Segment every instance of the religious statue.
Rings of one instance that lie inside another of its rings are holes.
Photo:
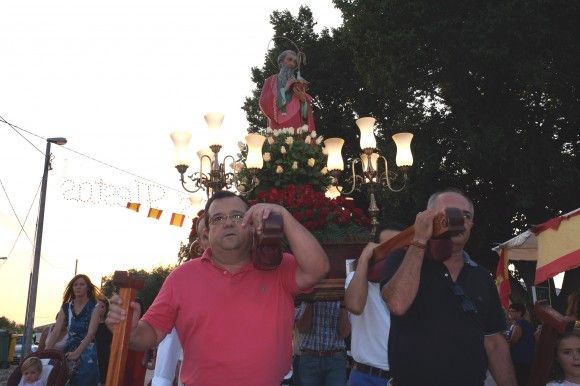
[[[279,129],[291,127],[298,128],[307,125],[309,131],[315,131],[314,119],[312,109],[312,97],[306,93],[308,82],[300,76],[298,57],[295,51],[287,50],[279,54],[277,62],[280,69],[278,73],[267,78],[264,83],[261,93],[259,102],[260,108],[263,113],[268,119],[268,126],[273,129]]]

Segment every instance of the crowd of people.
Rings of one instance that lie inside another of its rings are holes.
[[[142,315],[143,307],[137,301],[129,304],[134,310],[129,341],[131,351],[125,385],[143,385],[146,359],[141,353],[158,350],[152,386],[185,385],[234,385],[279,386],[292,368],[291,384],[302,386],[385,385],[409,386],[420,385],[459,386],[493,384],[500,386],[527,385],[533,356],[536,330],[527,318],[525,305],[513,303],[508,310],[510,326],[502,308],[492,276],[474,261],[464,249],[474,223],[475,209],[472,201],[459,191],[450,190],[432,194],[424,211],[416,215],[414,239],[408,247],[393,252],[386,260],[381,282],[370,281],[368,275],[373,249],[397,234],[402,227],[392,224],[383,226],[357,259],[356,268],[346,276],[344,300],[294,303],[296,295],[309,292],[329,271],[329,261],[317,240],[282,206],[264,203],[249,206],[243,198],[227,191],[216,192],[207,202],[203,220],[197,224],[203,255],[178,266],[167,278],[152,305]],[[104,385],[112,330],[127,317],[121,299],[116,295],[108,300],[100,298],[98,290],[86,275],[77,275],[68,284],[54,326],[47,330],[41,347],[62,349],[71,364],[71,385]],[[263,233],[264,221],[273,212],[283,220],[283,232],[293,254],[284,253],[280,266],[269,270],[258,269],[252,264],[253,239]],[[557,344],[555,374],[550,385],[580,385],[580,332],[576,329],[560,337]],[[431,256],[428,250],[435,216],[448,207],[458,208],[464,216],[464,230],[449,237],[452,248],[448,257]],[[34,360],[22,363],[22,385],[42,386],[43,372]],[[579,299],[570,297],[569,315],[580,320]]]

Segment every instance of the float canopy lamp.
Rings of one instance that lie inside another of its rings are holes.
[[[355,120],[360,132],[360,147],[362,151],[360,158],[353,159],[350,166],[351,173],[347,180],[351,188],[347,191],[339,187],[339,178],[344,168],[344,162],[342,158],[341,151],[344,141],[339,138],[330,138],[325,141],[325,145],[328,152],[327,168],[332,177],[332,183],[342,194],[349,195],[355,191],[365,189],[369,195],[369,206],[368,210],[373,227],[373,235],[378,224],[378,216],[379,210],[376,204],[375,192],[381,189],[388,189],[394,192],[398,192],[404,189],[407,179],[407,173],[413,162],[412,152],[410,147],[413,136],[411,133],[399,133],[392,136],[397,148],[396,163],[402,173],[402,184],[398,187],[394,187],[393,182],[399,175],[388,169],[388,163],[385,157],[378,152],[374,132],[376,119],[370,117],[363,117]],[[360,163],[361,167],[357,170],[356,165]]]
[[[253,177],[249,187],[239,184],[238,171],[235,160],[232,155],[226,155],[223,160],[219,162],[219,153],[222,147],[224,135],[221,127],[225,116],[220,113],[208,113],[203,116],[208,126],[209,142],[209,150],[201,150],[197,152],[200,163],[200,170],[188,176],[189,182],[184,178],[189,166],[189,144],[192,135],[188,132],[175,132],[170,135],[175,147],[175,166],[179,173],[182,186],[187,192],[194,193],[202,189],[205,190],[208,198],[215,192],[234,187],[241,193],[246,193],[252,190],[257,184],[258,180],[255,176],[258,170],[263,168],[261,149],[266,138],[258,134],[249,134],[246,138],[248,146],[248,159],[252,163],[247,165]],[[231,171],[226,172],[226,164],[228,160],[232,166]]]

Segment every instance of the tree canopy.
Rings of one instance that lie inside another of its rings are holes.
[[[430,194],[447,187],[459,188],[472,198],[476,206],[475,228],[467,248],[476,260],[493,269],[498,258],[490,249],[496,243],[507,239],[519,231],[577,207],[580,194],[578,152],[580,140],[580,47],[575,40],[580,34],[580,1],[449,1],[444,2],[385,0],[334,0],[343,15],[343,24],[335,29],[315,32],[312,12],[305,6],[294,16],[286,10],[271,14],[274,36],[292,39],[308,57],[301,74],[312,83],[308,92],[313,96],[317,131],[326,137],[339,136],[345,139],[344,155],[346,160],[359,156],[358,133],[354,121],[359,116],[371,115],[377,119],[377,140],[380,151],[394,164],[394,145],[389,136],[405,130],[414,134],[412,147],[415,159],[407,189],[401,193],[384,192],[378,199],[384,217],[408,224],[412,223],[417,212],[423,209]],[[274,39],[273,49],[266,53],[263,67],[252,69],[252,80],[257,86],[244,104],[251,131],[260,131],[267,126],[258,106],[258,99],[263,80],[277,70],[268,58],[293,47],[283,39]]]
[[[11,320],[4,316],[0,316],[0,330],[7,330],[8,332],[15,333],[23,333],[24,331],[24,325],[18,324],[15,321]]]

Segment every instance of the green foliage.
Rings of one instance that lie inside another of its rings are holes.
[[[578,152],[580,141],[580,47],[576,40],[580,33],[580,2],[509,0],[504,2],[450,1],[445,2],[385,0],[335,0],[335,5],[343,12],[344,24],[336,29],[317,34],[313,31],[312,14],[308,8],[301,8],[295,18],[287,11],[273,13],[271,20],[276,35],[292,38],[309,57],[301,74],[312,83],[308,92],[314,97],[316,131],[326,137],[339,136],[345,139],[345,159],[356,157],[359,151],[354,117],[368,115],[377,117],[377,145],[392,164],[394,149],[390,136],[395,132],[408,131],[414,133],[413,148],[415,163],[410,172],[408,189],[400,193],[381,192],[377,200],[384,217],[408,224],[412,222],[416,213],[424,208],[428,196],[435,191],[451,186],[464,190],[476,203],[476,224],[468,248],[477,259],[493,269],[497,258],[490,250],[493,243],[507,239],[515,232],[577,207],[580,194]],[[278,70],[265,59],[263,68],[251,69],[256,88],[244,105],[253,131],[260,131],[266,126],[256,99],[265,78]],[[277,41],[269,56],[291,47],[281,40]]]
[[[1,315],[0,320],[0,330],[6,330],[11,333],[23,333],[24,331],[24,325],[18,324],[15,322]]]
[[[504,240],[515,231],[577,207],[580,191],[580,169],[578,165],[580,81],[580,48],[575,37],[580,35],[580,6],[578,2],[510,1],[499,2],[455,1],[444,2],[380,0],[334,0],[344,17],[343,35],[352,51],[356,68],[367,87],[385,95],[387,117],[393,126],[415,133],[414,152],[416,161],[411,175],[410,200],[401,197],[400,208],[411,215],[418,210],[430,192],[449,186],[456,186],[466,191],[476,204],[476,227],[470,244],[476,255],[495,258],[489,250],[492,242]]]
[[[256,86],[250,98],[246,98],[243,108],[250,123],[249,132],[258,132],[264,135],[267,123],[259,108],[259,94],[265,79],[279,70],[271,61],[283,50],[296,48],[282,37],[288,38],[295,42],[307,57],[307,64],[301,68],[301,75],[311,82],[308,91],[313,98],[316,132],[325,138],[340,137],[345,140],[342,153],[346,161],[359,156],[360,151],[358,135],[355,120],[358,116],[373,115],[377,117],[383,116],[384,97],[374,92],[369,91],[356,71],[353,62],[353,56],[342,29],[324,30],[318,34],[314,32],[313,15],[308,7],[301,7],[295,17],[288,11],[274,12],[271,17],[271,23],[274,29],[273,47],[266,54],[262,68],[252,68],[252,80]],[[368,205],[366,196],[355,196],[355,201],[360,208]],[[390,135],[395,133],[386,128],[386,120],[378,120],[378,126]],[[394,163],[394,153],[390,153],[389,162]]]
[[[160,266],[153,268],[150,272],[143,270],[136,270],[132,269],[128,270],[129,275],[133,275],[144,279],[144,287],[142,290],[138,291],[136,296],[142,300],[145,308],[145,310],[150,306],[157,295],[164,281],[169,274],[175,267],[173,266]],[[118,293],[118,289],[113,285],[112,281],[113,275],[103,277],[103,282],[102,291],[107,298],[111,297],[113,293]]]

